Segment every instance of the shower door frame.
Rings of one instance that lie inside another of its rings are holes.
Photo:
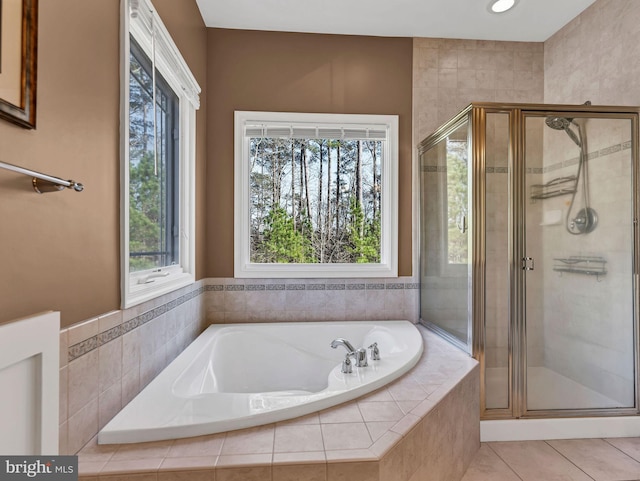
[[[484,301],[476,298],[476,291],[473,287],[477,280],[475,267],[471,264],[472,276],[472,287],[468,292],[468,306],[473,306],[467,313],[467,338],[465,342],[435,323],[421,318],[419,322],[460,349],[475,357],[474,352],[476,343],[475,338],[476,334],[474,326],[475,304]],[[472,117],[473,105],[469,105],[457,115],[444,124],[421,142],[418,147],[418,157],[447,138],[454,131],[467,124],[471,130],[474,124]],[[476,150],[469,152],[469,168],[472,180],[469,184],[472,199],[470,215],[470,237],[472,237],[472,251],[468,254],[472,257],[468,263],[473,263],[475,258],[475,247],[477,239],[474,226],[477,213],[475,194],[477,188],[483,188],[473,181],[476,176]],[[468,143],[473,148],[474,133],[469,130]],[[422,241],[419,237],[417,245],[421,245]],[[419,166],[418,173],[422,172]],[[420,160],[417,161],[420,167]]]
[[[513,116],[510,125],[510,150],[513,154],[511,165],[511,186],[513,190],[513,199],[510,205],[513,209],[510,245],[510,278],[515,281],[511,286],[510,312],[511,318],[509,325],[514,329],[510,341],[511,351],[509,356],[513,361],[513,401],[510,418],[520,419],[622,416],[636,415],[640,413],[639,333],[638,328],[639,310],[640,239],[638,221],[640,217],[639,193],[638,118],[638,108],[612,106],[531,104],[513,105]],[[633,332],[634,406],[618,408],[552,409],[528,410],[527,405],[527,323],[526,302],[532,300],[527,298],[525,261],[527,257],[525,205],[527,200],[525,180],[526,170],[525,148],[526,118],[545,118],[550,116],[629,120],[631,125],[632,218],[632,290],[633,294],[632,321]],[[490,410],[482,402],[481,419],[504,419],[504,412],[494,416]],[[481,387],[483,401],[485,393]]]
[[[470,128],[471,211],[472,215],[471,234],[472,238],[470,303],[468,341],[465,345],[442,329],[426,320],[420,319],[421,323],[471,354],[480,363],[480,416],[484,420],[531,418],[590,417],[636,415],[640,413],[639,309],[640,301],[640,199],[640,169],[638,149],[638,109],[631,107],[579,105],[538,104],[472,103],[419,144],[419,155],[427,151],[468,119]],[[625,408],[570,409],[529,411],[526,405],[526,272],[522,263],[526,257],[525,186],[525,118],[554,116],[571,117],[571,113],[584,117],[591,115],[598,118],[629,119],[633,131],[631,141],[633,203],[632,207],[633,323],[634,406]],[[509,284],[508,307],[508,407],[487,409],[486,404],[485,313],[486,283],[486,114],[505,114],[509,115],[508,178],[508,271]]]

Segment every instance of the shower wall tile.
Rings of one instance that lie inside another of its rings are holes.
[[[542,102],[544,81],[542,68],[544,51],[542,43],[492,42],[414,38],[414,144],[419,142],[471,102]],[[504,206],[505,212],[488,209],[487,261],[489,266],[498,266],[505,262],[506,245],[508,192],[507,173],[508,149],[508,122],[499,116],[493,116],[488,122],[487,149],[492,153],[487,157],[492,164],[487,176],[488,206]],[[422,279],[423,290],[422,319],[453,326],[459,318],[459,328],[464,331],[466,315],[466,278],[428,277]],[[487,366],[502,368],[506,361],[503,344],[507,331],[506,295],[508,282],[507,268],[502,271],[488,269],[486,283],[490,289],[487,300],[487,323],[493,327],[488,340],[489,349],[486,354]],[[423,236],[428,246],[440,245],[441,233],[432,229]],[[432,247],[427,253],[426,264],[434,266],[440,264],[442,253]],[[439,182],[438,174],[427,174],[426,182]],[[425,70],[433,68],[438,59],[438,77]],[[427,208],[436,208],[438,201],[429,203]],[[502,331],[498,342],[498,330]],[[438,192],[433,187],[430,192]]]
[[[482,43],[474,40],[462,40],[414,38],[413,92],[414,102],[414,140],[416,144],[471,102],[542,102],[544,81],[543,76],[544,52],[543,43],[499,42]]]
[[[640,4],[634,0],[598,0],[545,42],[545,101],[552,103],[569,103],[580,104],[590,99],[594,105],[638,105],[640,97],[640,86],[636,81],[640,72],[640,65],[631,59],[637,58],[640,53],[640,33],[637,27],[637,20],[640,16]]]
[[[574,236],[569,234],[564,226],[571,197],[561,197],[543,200],[531,205],[528,210],[541,218],[544,211],[559,211],[562,219],[557,225],[529,226],[540,233],[535,258],[542,259],[540,284],[532,289],[531,296],[539,301],[534,303],[529,318],[535,322],[535,327],[526,329],[529,341],[543,350],[541,364],[619,403],[628,405],[633,396],[633,355],[632,350],[633,328],[633,302],[631,248],[633,240],[631,230],[632,221],[631,154],[624,148],[631,136],[629,121],[606,119],[590,119],[582,122],[587,143],[590,202],[598,215],[598,227],[588,235]],[[546,129],[542,144],[545,149],[542,184],[558,177],[576,174],[578,166],[576,146],[563,132],[556,132]],[[605,259],[607,272],[605,276],[582,276],[554,271],[555,258],[568,257],[577,255],[600,256]],[[581,186],[575,203],[582,205]]]

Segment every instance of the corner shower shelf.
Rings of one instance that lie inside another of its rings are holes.
[[[577,177],[573,175],[553,179],[544,184],[535,184],[531,185],[530,198],[533,199],[544,199],[562,195],[575,193],[577,189]]]
[[[555,264],[554,262],[553,270],[561,273],[565,273],[581,274],[591,276],[596,276],[597,280],[598,280],[607,273],[605,265],[607,261],[603,258],[599,256],[570,256],[566,258],[554,258]]]

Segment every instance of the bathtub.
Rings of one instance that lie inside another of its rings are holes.
[[[414,325],[407,321],[315,322],[211,325],[99,432],[98,443],[103,444],[145,442],[210,434],[261,425],[298,417],[350,400],[377,389],[410,370],[421,357],[423,343],[420,334]],[[380,360],[372,361],[368,355],[368,367],[354,367],[351,374],[342,373],[342,363],[347,352],[342,346],[332,350],[330,343],[337,338],[346,338],[356,348],[367,347],[376,341],[380,352]]]

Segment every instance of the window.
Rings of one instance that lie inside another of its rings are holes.
[[[447,209],[446,217],[447,221],[446,231],[447,237],[447,264],[468,264],[468,258],[468,152],[468,142],[464,140],[458,140],[447,138],[447,150],[446,175]]]
[[[130,307],[194,282],[194,211],[195,111],[199,105],[198,96],[200,89],[151,4],[148,0],[138,0],[128,5],[124,17],[126,35],[123,39],[122,112],[122,237],[123,307]]]
[[[158,269],[179,263],[179,217],[178,213],[179,153],[177,149],[178,131],[178,98],[161,76],[156,74],[155,85],[155,98],[153,91],[153,78],[151,62],[132,38],[131,42],[129,110],[129,266],[130,272],[146,271],[150,269]]]
[[[392,277],[397,275],[397,116],[281,113],[265,112],[236,112],[235,121],[235,236],[236,240],[235,277]]]

